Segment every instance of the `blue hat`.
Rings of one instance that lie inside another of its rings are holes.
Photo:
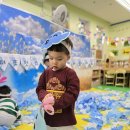
[[[69,52],[71,51],[71,45],[70,47],[67,43],[66,45],[66,42],[62,42],[70,36],[70,32],[65,32],[59,31],[54,33],[44,42],[42,47],[46,49],[50,48],[52,45],[61,44],[62,44],[66,47]]]

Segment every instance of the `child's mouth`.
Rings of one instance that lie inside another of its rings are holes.
[[[57,67],[55,66],[51,68],[54,70],[57,70]]]

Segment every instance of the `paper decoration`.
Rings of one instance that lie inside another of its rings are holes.
[[[41,55],[37,55],[38,58],[40,63],[43,64],[43,56]]]
[[[29,55],[22,55],[20,56],[21,64],[25,69],[25,70],[29,70],[30,66],[31,66],[31,62],[30,57]]]
[[[76,68],[75,67],[80,69],[81,68],[91,68],[95,66],[96,66],[96,59],[94,58],[83,58],[76,57],[72,58],[69,62],[72,68]]]
[[[38,59],[40,59],[39,56],[31,55],[33,56],[30,56],[31,63],[37,70],[39,67],[41,62],[42,61]]]
[[[32,68],[32,66],[37,69],[38,69],[41,63],[43,66],[43,63],[42,59],[43,61],[43,56],[41,55],[28,55],[14,54],[4,53],[0,53],[0,69],[3,71],[5,71],[9,63],[17,72],[20,65],[21,66],[26,70],[30,70],[28,69]]]
[[[6,82],[7,78],[8,77],[3,76],[1,72],[0,75],[0,83]]]
[[[89,62],[88,58],[85,58],[83,61],[84,64],[87,69],[90,65],[89,66]]]
[[[44,68],[43,60],[43,56],[41,55],[26,55],[16,54],[0,53],[0,69],[4,71],[6,70],[8,64],[10,64],[16,71],[20,71],[17,69],[21,66],[26,70],[28,70],[32,68],[32,67],[36,69],[38,69],[41,63],[41,66],[42,64]],[[67,65],[68,66],[73,68],[74,67],[79,68],[79,69],[83,67],[88,68],[94,67],[96,65],[96,61],[95,58],[84,58],[74,57],[70,59]]]
[[[16,54],[14,55],[15,54],[11,54],[9,58],[10,61],[9,62],[12,67],[17,71],[20,64],[20,56]]]
[[[8,65],[9,61],[8,54],[4,53],[0,53],[0,67],[2,71],[5,71]]]

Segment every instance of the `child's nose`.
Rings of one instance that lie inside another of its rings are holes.
[[[57,61],[55,60],[53,60],[53,64],[56,65],[57,63]]]

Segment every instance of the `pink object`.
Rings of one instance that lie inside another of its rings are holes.
[[[0,73],[0,83],[2,83],[6,81],[7,79],[7,77],[2,76],[2,73]]]
[[[43,101],[42,107],[43,106],[45,111],[50,115],[54,115],[54,109],[52,105],[54,104],[54,97],[52,96],[49,97],[44,99],[46,100]]]
[[[54,109],[52,105],[46,105],[45,104],[44,109],[49,115],[54,115]]]

